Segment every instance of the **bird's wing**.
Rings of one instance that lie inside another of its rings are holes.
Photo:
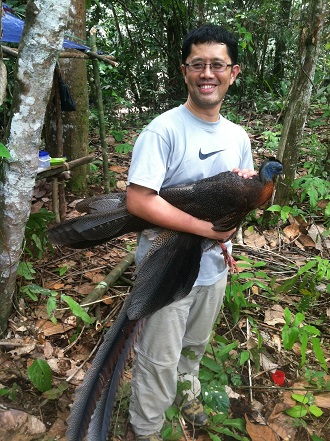
[[[83,199],[75,205],[75,209],[80,212],[89,214],[92,213],[98,213],[110,211],[122,208],[126,208],[126,193],[112,193],[99,195],[88,198]]]
[[[124,205],[124,207],[98,213],[94,213],[81,216],[65,221],[48,230],[48,236],[50,241],[56,245],[66,245],[72,248],[85,248],[97,245],[127,233],[141,231],[146,228],[149,228],[151,224],[141,218],[131,215]]]

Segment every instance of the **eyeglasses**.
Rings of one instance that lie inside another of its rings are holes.
[[[218,61],[212,63],[194,62],[186,63],[183,65],[187,66],[190,71],[197,72],[203,72],[206,66],[210,66],[210,69],[214,72],[223,72],[229,67],[235,66],[233,64],[229,64],[225,62],[221,61],[222,62]]]

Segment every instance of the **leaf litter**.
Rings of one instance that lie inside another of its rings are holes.
[[[18,299],[15,312],[10,319],[7,337],[0,341],[0,391],[6,391],[1,395],[0,416],[0,438],[10,441],[51,440],[65,441],[66,422],[74,396],[75,389],[82,381],[105,331],[115,318],[135,279],[135,268],[132,264],[113,287],[89,308],[89,313],[97,319],[88,326],[71,314],[70,307],[59,298],[54,316],[56,322],[50,320],[44,300],[37,303],[26,297]],[[330,392],[320,386],[320,382],[305,381],[300,367],[301,345],[299,339],[290,350],[283,351],[281,333],[285,322],[284,309],[299,304],[303,296],[299,291],[271,296],[255,284],[245,292],[247,301],[259,306],[241,313],[238,323],[234,322],[229,311],[223,310],[216,334],[228,336],[239,343],[240,350],[248,349],[252,354],[248,363],[244,364],[239,373],[243,379],[242,386],[228,388],[230,403],[230,418],[241,418],[245,421],[248,437],[253,441],[275,441],[280,440],[301,441],[318,439],[329,440]],[[80,303],[126,255],[135,244],[135,235],[128,235],[90,250],[72,250],[55,248],[34,264],[37,274],[35,283],[71,297]],[[244,230],[244,240],[234,245],[234,253],[252,260],[266,262],[262,270],[268,277],[264,284],[275,278],[275,286],[293,277],[299,269],[315,255],[329,252],[329,241],[320,241],[321,225],[307,226],[303,221],[290,217],[287,226],[283,231],[249,228]],[[131,372],[128,366],[118,398],[109,440],[134,439],[127,424],[127,410]],[[320,295],[306,312],[309,321],[317,322],[322,332],[322,346],[328,366],[330,358],[328,325],[323,324],[325,316],[329,320],[329,307],[326,293],[320,288]],[[51,391],[41,393],[30,382],[27,373],[28,367],[37,359],[47,360],[53,374]],[[292,398],[292,393],[304,395],[311,393],[316,406],[322,410],[322,416],[316,418],[311,413],[304,420],[291,417],[284,412],[298,403]],[[128,158],[118,155],[115,159],[117,165],[111,167],[116,176],[120,192],[124,188],[128,167]],[[38,183],[34,201],[35,211],[50,206],[49,185]],[[206,430],[194,431],[181,420],[182,440],[206,441],[211,439]],[[313,372],[318,370],[319,364],[312,350],[308,346],[306,365]],[[74,209],[74,196],[68,193],[68,218],[78,214]],[[278,371],[284,372],[284,383],[281,388],[271,377]],[[247,323],[252,318],[254,323],[252,332],[247,337]],[[263,336],[262,350],[258,350],[258,333]],[[92,190],[97,194],[103,190],[95,185]],[[223,434],[222,441],[234,439]],[[66,269],[60,276],[60,268]],[[329,377],[324,377],[322,381],[329,381]]]

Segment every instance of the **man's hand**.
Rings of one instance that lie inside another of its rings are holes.
[[[234,167],[233,172],[238,174],[238,176],[240,176],[246,179],[250,179],[254,176],[258,174],[256,171],[248,169],[241,169],[235,168]]]

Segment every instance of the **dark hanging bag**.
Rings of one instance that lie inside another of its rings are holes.
[[[64,82],[62,77],[60,73],[58,73],[59,93],[60,93],[61,109],[63,111],[75,111],[76,109],[76,104],[72,96],[68,85]]]

